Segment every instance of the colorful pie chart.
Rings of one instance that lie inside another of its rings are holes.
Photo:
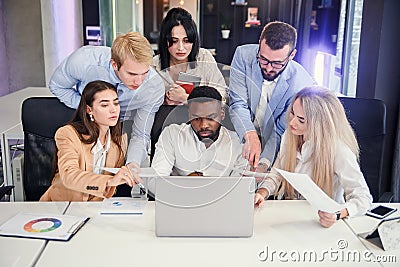
[[[34,232],[38,233],[49,232],[54,230],[61,226],[62,222],[59,220],[55,218],[41,218],[33,220],[32,220],[25,224],[24,226],[24,230],[28,232]]]

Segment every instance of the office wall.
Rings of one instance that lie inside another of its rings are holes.
[[[83,44],[82,37],[82,21],[81,0],[71,0],[67,1],[51,0],[0,0],[0,96],[22,89],[29,86],[36,86],[41,87],[46,86],[56,66],[69,54]]]
[[[57,0],[41,0],[40,12],[39,16],[41,19],[42,23],[37,33],[42,39],[42,57],[38,60],[41,60],[44,66],[45,78],[45,82],[42,86],[47,86],[54,70],[61,62],[64,59],[75,50],[83,45],[83,32],[82,9],[82,0],[76,0],[61,1]]]
[[[197,16],[198,12],[197,7],[197,0],[185,0],[183,5],[180,4],[180,0],[170,0],[169,3],[170,8],[177,7],[181,7],[187,10],[191,14],[194,21],[198,24],[198,20]]]
[[[387,107],[387,136],[385,146],[384,167],[383,174],[382,191],[391,191],[393,158],[398,119],[400,100],[400,70],[399,66],[400,52],[398,46],[400,39],[397,29],[400,24],[400,17],[398,13],[400,10],[400,1],[396,0],[365,0],[363,11],[360,44],[359,67],[357,81],[357,97],[382,99]]]
[[[2,55],[0,58],[0,80],[2,81],[0,94],[3,95],[28,86],[45,86],[43,55],[43,46],[41,30],[41,21],[40,0],[3,0],[1,3],[1,17],[2,19],[0,29],[1,40],[0,51]]]

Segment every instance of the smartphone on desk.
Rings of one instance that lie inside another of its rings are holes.
[[[397,211],[397,209],[396,208],[392,208],[381,205],[380,205],[376,207],[368,211],[367,210],[367,215],[375,218],[382,219]]]

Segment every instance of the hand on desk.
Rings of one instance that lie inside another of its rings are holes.
[[[263,205],[264,201],[264,197],[259,193],[255,193],[254,200],[254,205],[256,208],[260,208]]]
[[[260,208],[263,204],[265,201],[265,199],[269,194],[268,190],[264,188],[259,188],[255,194],[254,199],[254,205],[256,208]]]
[[[332,226],[337,220],[336,217],[337,215],[334,213],[330,213],[322,211],[319,210],[318,213],[320,220],[319,221],[322,226],[328,228]],[[348,216],[348,212],[347,209],[343,209],[340,213],[340,219]]]

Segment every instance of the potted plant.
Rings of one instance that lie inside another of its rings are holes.
[[[226,23],[222,23],[224,24],[221,24],[221,31],[222,37],[223,39],[227,39],[229,38],[230,30],[230,24]]]

